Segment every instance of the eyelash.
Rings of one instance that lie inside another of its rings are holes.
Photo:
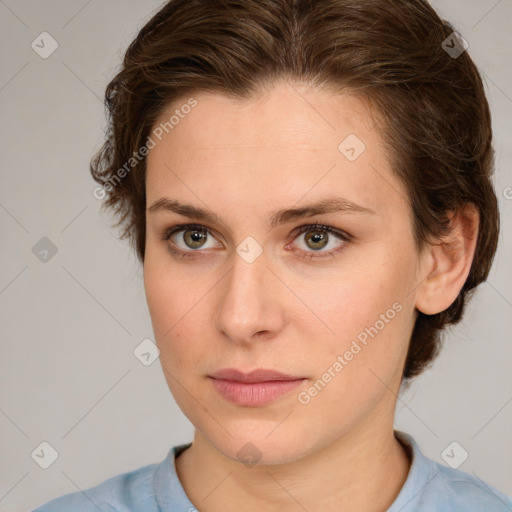
[[[345,242],[344,244],[330,251],[303,251],[299,249],[294,249],[294,252],[306,252],[301,257],[308,260],[333,257],[343,251],[348,243],[352,241],[352,236],[328,224],[320,224],[316,223],[298,227],[298,231],[293,240],[306,232],[315,230],[322,231],[333,235]],[[175,234],[183,231],[192,230],[205,230],[207,235],[213,236],[212,232],[205,226],[197,224],[186,224],[175,226],[166,230],[164,234],[163,240],[167,241]],[[200,250],[191,250],[185,251],[178,249],[173,245],[168,244],[167,247],[172,254],[181,258],[194,258],[193,253],[200,253]]]

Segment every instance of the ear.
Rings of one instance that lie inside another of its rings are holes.
[[[455,301],[469,274],[475,252],[479,227],[479,211],[473,203],[467,203],[459,211],[448,213],[452,230],[451,234],[440,239],[437,243],[429,244],[422,254],[421,273],[423,280],[417,290],[415,307],[424,314],[431,315],[444,311]]]

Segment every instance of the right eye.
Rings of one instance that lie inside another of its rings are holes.
[[[204,226],[195,224],[188,224],[184,225],[178,225],[167,229],[164,235],[164,240],[172,242],[167,246],[172,253],[181,257],[193,257],[192,253],[197,252],[202,249],[205,249],[219,247],[219,243],[208,246],[207,244],[209,235],[213,238],[211,231]],[[181,234],[181,236],[176,236]]]

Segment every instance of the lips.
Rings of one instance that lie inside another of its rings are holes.
[[[228,368],[216,372],[209,376],[216,390],[226,399],[238,405],[253,407],[265,405],[282,397],[301,384],[307,379],[304,377],[288,375],[274,370],[264,369],[259,369],[246,373],[232,368]]]
[[[236,369],[228,368],[214,373],[210,376],[217,379],[248,383],[276,381],[287,381],[303,379],[305,377],[294,376],[288,375],[274,370],[264,369],[257,369],[249,373],[245,373]]]

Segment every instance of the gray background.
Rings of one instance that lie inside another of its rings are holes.
[[[88,173],[89,158],[100,147],[105,120],[101,97],[128,44],[162,2],[154,0],[0,0],[0,53],[1,163],[0,224],[2,240],[2,264],[0,272],[1,385],[0,404],[0,511],[26,511],[58,495],[90,487],[114,475],[162,460],[172,445],[192,440],[192,427],[175,404],[165,383],[158,361],[146,368],[133,354],[134,347],[153,335],[144,296],[141,269],[126,242],[118,242],[108,216],[99,212],[100,202],[92,196],[95,185]],[[499,250],[488,282],[482,285],[468,308],[465,321],[448,333],[443,351],[433,368],[422,376],[398,401],[396,427],[413,435],[426,455],[442,463],[441,452],[455,440],[470,454],[460,468],[512,495],[512,392],[511,373],[512,289],[511,260],[512,178],[511,167],[512,71],[511,0],[435,0],[433,6],[453,23],[469,43],[469,52],[484,74],[492,110],[497,154],[496,184],[503,224]],[[49,442],[60,454],[56,461],[45,471],[30,456],[43,440]],[[48,59],[41,58],[30,45],[42,31],[48,31],[60,46]],[[57,247],[57,253],[40,262],[31,249],[45,236]]]

